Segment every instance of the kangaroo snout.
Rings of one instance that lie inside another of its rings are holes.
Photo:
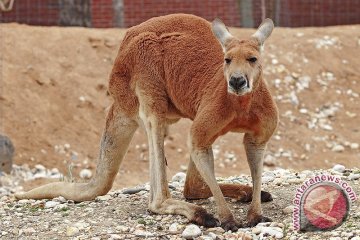
[[[247,80],[244,76],[236,77],[232,76],[230,79],[229,83],[230,87],[234,88],[233,89],[237,91],[243,88],[247,85]]]

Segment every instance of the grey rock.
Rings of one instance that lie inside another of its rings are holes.
[[[176,173],[172,178],[172,181],[177,182],[184,182],[186,177],[186,174],[182,172],[180,172]]]
[[[128,188],[123,190],[122,193],[123,194],[135,194],[141,191],[143,191],[146,189],[143,187],[137,187],[133,188]]]
[[[0,134],[0,172],[2,171],[9,174],[11,172],[12,168],[13,157],[15,149],[10,139],[6,136]]]

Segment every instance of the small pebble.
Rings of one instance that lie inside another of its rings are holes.
[[[338,164],[337,164],[331,169],[337,172],[342,173],[345,171],[345,166]]]
[[[146,237],[152,237],[154,234],[150,232],[144,230],[138,229],[134,231],[133,234],[137,236]]]
[[[354,149],[359,149],[359,144],[357,143],[351,143],[350,146],[351,149],[356,150]]]
[[[96,200],[99,201],[107,201],[111,199],[112,197],[109,195],[102,195],[104,196],[100,196],[96,197]]]
[[[358,180],[360,178],[360,174],[356,174],[352,173],[348,176],[348,180]]]
[[[192,239],[201,235],[202,231],[201,230],[197,225],[192,224],[187,226],[186,227],[182,233],[181,235],[186,239]]]
[[[180,172],[176,173],[172,178],[172,181],[177,182],[185,182],[186,174],[182,172]]]
[[[88,169],[82,169],[79,174],[82,179],[88,179],[92,177],[92,171]]]
[[[76,227],[68,226],[70,227],[67,227],[66,231],[66,235],[70,237],[71,236],[73,236],[79,233],[80,232],[78,228]]]
[[[283,238],[284,235],[282,229],[278,227],[262,227],[261,230],[261,235],[269,235],[274,237],[278,239]]]
[[[53,201],[49,201],[47,202],[46,202],[44,207],[45,209],[50,208],[52,208],[60,204],[59,202]]]
[[[344,146],[343,146],[339,144],[332,147],[334,148],[330,149],[334,152],[343,152],[345,150]]]

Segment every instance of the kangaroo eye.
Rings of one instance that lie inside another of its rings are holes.
[[[225,58],[225,60],[226,64],[230,64],[231,63],[231,59],[229,58]]]
[[[251,57],[246,60],[252,63],[255,63],[257,60],[257,58],[255,57]]]

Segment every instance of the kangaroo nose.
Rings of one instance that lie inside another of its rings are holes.
[[[242,88],[246,85],[246,80],[245,78],[241,76],[242,77],[231,77],[230,82],[229,80],[229,84],[234,90],[238,90]]]

